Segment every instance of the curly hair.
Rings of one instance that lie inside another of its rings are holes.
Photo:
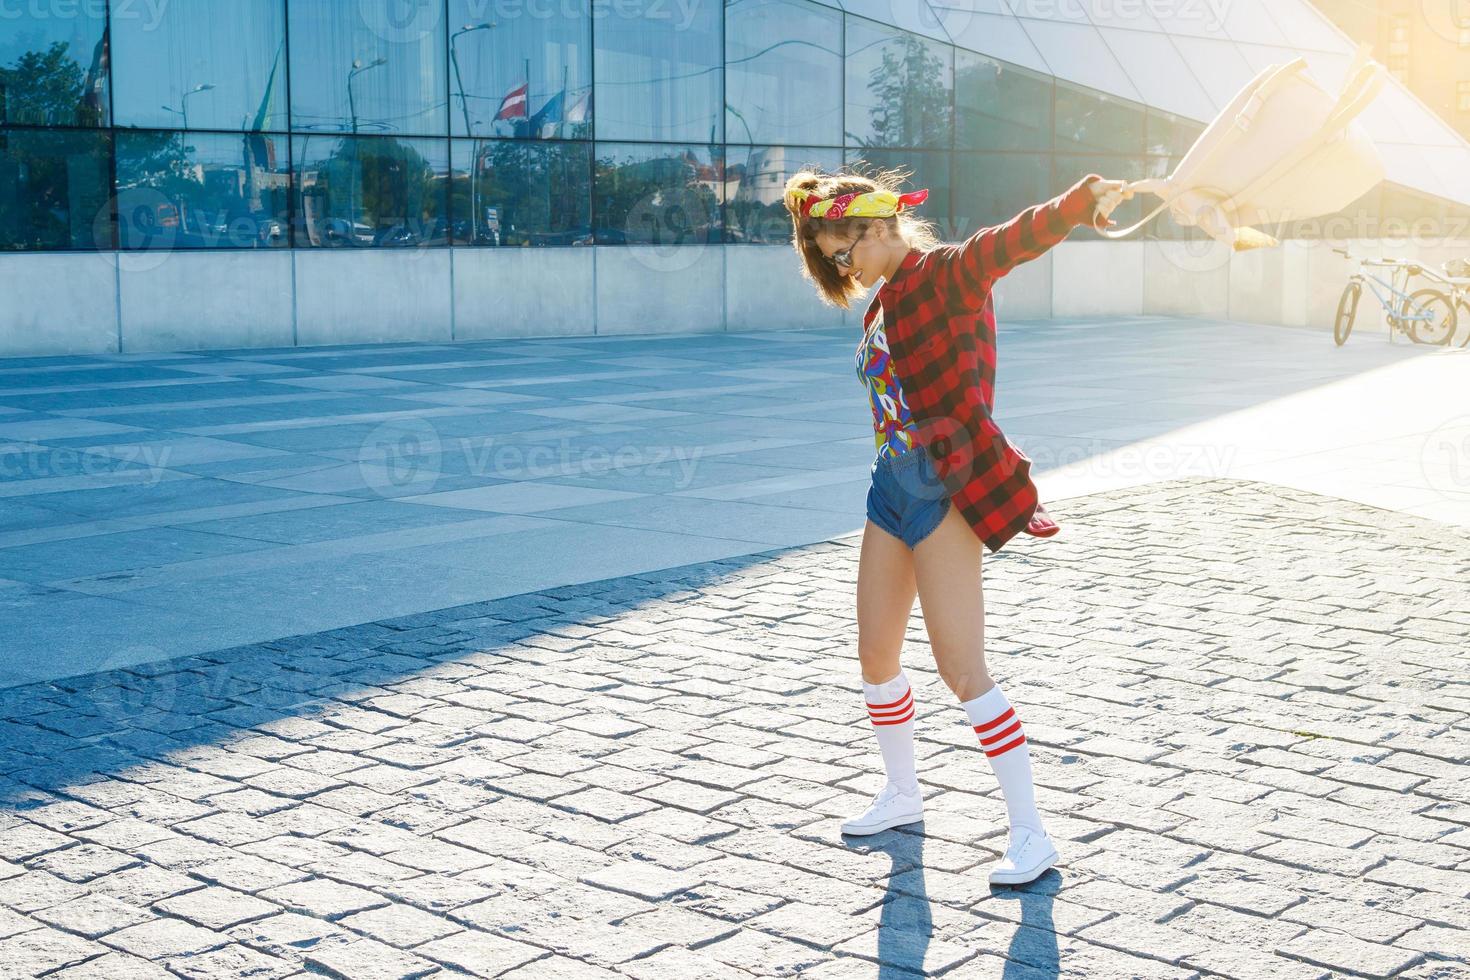
[[[888,218],[850,217],[835,219],[803,217],[787,200],[786,206],[793,222],[793,246],[801,258],[803,277],[812,281],[824,303],[846,309],[867,290],[852,277],[841,275],[816,244],[817,230],[824,230],[833,236],[846,237],[862,232],[868,224],[877,222],[886,224],[890,233],[905,241],[910,247],[927,251],[941,244],[935,223],[906,209]],[[794,174],[786,183],[785,192],[797,189],[815,192],[822,198],[848,193],[887,190],[896,194],[903,192],[902,183],[912,175],[901,168],[880,170],[870,175],[848,167],[831,174],[810,167]]]

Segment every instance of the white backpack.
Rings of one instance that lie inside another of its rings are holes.
[[[1267,67],[1245,86],[1202,133],[1168,178],[1132,181],[1131,190],[1153,193],[1164,200],[1148,216],[1128,228],[1098,231],[1110,238],[1124,238],[1166,208],[1179,224],[1196,226],[1237,250],[1279,244],[1275,238],[1250,226],[1329,214],[1345,207],[1384,179],[1383,166],[1374,143],[1354,120],[1379,93],[1386,77],[1381,65],[1368,59],[1368,46],[1360,45],[1339,94],[1331,96],[1307,75],[1305,59]]]

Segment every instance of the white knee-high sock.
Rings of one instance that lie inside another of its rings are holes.
[[[913,738],[914,726],[914,708],[910,686],[901,668],[894,678],[879,684],[863,683],[866,704],[883,759],[888,779],[907,795],[917,791],[917,785]]]
[[[998,684],[985,693],[962,704],[1002,790],[1011,827],[1025,826],[1044,833],[1044,828],[1035,803],[1035,793],[1029,748],[1018,716]]]

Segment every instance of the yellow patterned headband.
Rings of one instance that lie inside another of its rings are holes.
[[[834,220],[846,217],[860,217],[883,218],[923,202],[927,198],[928,189],[921,189],[900,194],[884,190],[848,193],[829,198],[822,198],[813,191],[794,189],[786,193],[787,206],[804,217],[819,217]]]

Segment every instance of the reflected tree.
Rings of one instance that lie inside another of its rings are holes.
[[[921,38],[906,34],[884,46],[881,63],[870,71],[868,87],[873,99],[871,141],[859,144],[866,146],[908,146],[949,147],[950,93],[944,81],[944,63]]]
[[[88,74],[69,52],[70,42],[56,41],[44,51],[26,51],[17,58],[11,67],[0,69],[0,92],[3,96],[4,122],[37,125],[66,125],[97,126],[103,123],[101,99],[89,97]],[[104,41],[93,60],[103,57]]]

